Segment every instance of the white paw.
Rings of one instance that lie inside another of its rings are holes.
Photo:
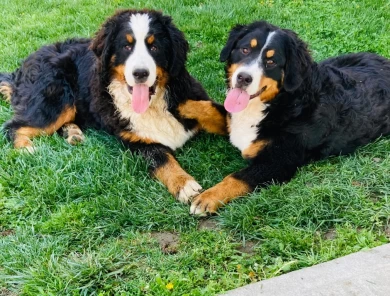
[[[27,147],[20,148],[20,152],[24,153],[33,154],[37,151],[37,148],[34,146],[25,146]]]
[[[198,205],[193,203],[190,208],[190,214],[195,215],[202,217],[203,216],[207,216],[207,212],[206,212]]]
[[[76,145],[82,143],[85,139],[84,135],[82,134],[75,134],[73,135],[72,135],[68,137],[67,137],[66,141],[71,145]]]
[[[197,196],[200,192],[202,189],[202,188],[196,181],[192,180],[188,180],[185,184],[183,188],[179,191],[177,198],[180,202],[185,203],[187,203],[191,201],[193,197]]]

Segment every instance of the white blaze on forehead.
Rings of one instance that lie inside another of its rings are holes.
[[[250,95],[257,93],[259,89],[260,81],[263,75],[262,60],[262,56],[263,52],[268,46],[271,42],[276,33],[277,32],[273,31],[268,34],[266,41],[259,54],[258,58],[249,64],[245,64],[237,68],[233,74],[231,80],[231,87],[235,87],[237,83],[237,78],[238,74],[243,72],[252,75],[252,82],[246,89],[247,93]]]
[[[136,13],[138,14],[133,14],[130,19],[130,26],[133,31],[134,36],[136,40],[144,40],[147,35],[149,31],[150,18],[148,14],[142,14]]]
[[[156,64],[153,58],[150,54],[146,46],[145,40],[147,37],[150,30],[150,22],[151,20],[149,14],[142,14],[139,13],[131,15],[129,25],[132,30],[134,39],[134,46],[133,50],[128,58],[125,63],[125,77],[126,81],[130,86],[134,86],[136,83],[133,74],[134,70],[140,69],[144,69],[149,72],[149,76],[145,83],[147,85],[150,87],[155,83],[156,79]]]

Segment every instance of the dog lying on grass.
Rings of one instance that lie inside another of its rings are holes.
[[[293,177],[298,168],[312,161],[323,159],[331,155],[347,154],[383,135],[390,135],[390,61],[383,57],[370,53],[349,54],[329,59],[319,63],[313,61],[305,43],[293,31],[279,28],[264,21],[259,21],[246,25],[238,25],[231,30],[228,40],[220,55],[220,61],[226,62],[226,74],[229,91],[224,104],[228,112],[228,127],[231,143],[241,151],[243,157],[249,161],[249,166],[226,177],[223,181],[199,195],[193,201],[190,210],[192,214],[212,213],[231,200],[251,192],[258,186],[265,186],[271,182],[285,182]]]
[[[4,129],[8,137],[13,143],[14,147],[34,152],[32,138],[42,135],[50,135],[59,131],[71,145],[83,141],[84,137],[82,130],[89,127],[103,129],[116,136],[129,150],[141,153],[150,163],[151,173],[167,187],[170,193],[180,201],[186,203],[199,193],[201,186],[187,173],[181,167],[172,153],[200,130],[218,134],[226,134],[226,112],[223,106],[217,104],[210,99],[201,85],[187,71],[185,65],[187,57],[188,45],[182,32],[177,29],[169,17],[153,10],[124,10],[118,12],[106,21],[93,39],[72,39],[43,47],[29,56],[14,73],[0,73],[0,91],[12,105],[14,112],[13,118],[4,124]]]

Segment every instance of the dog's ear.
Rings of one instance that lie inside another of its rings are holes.
[[[171,17],[167,16],[162,16],[162,20],[163,24],[167,27],[170,40],[171,40],[172,48],[170,49],[171,55],[170,64],[169,66],[170,76],[174,77],[179,75],[184,68],[185,68],[185,64],[187,60],[187,54],[189,50],[189,45],[184,35],[172,22]]]
[[[285,45],[286,59],[287,60],[285,70],[284,87],[286,91],[291,92],[295,91],[302,83],[305,77],[311,74],[311,69],[312,59],[306,43],[299,38],[296,33],[290,30],[285,29],[281,30],[285,33],[286,41]]]
[[[114,41],[117,21],[116,22],[117,15],[114,15],[113,17],[107,20],[96,34],[91,43],[90,48],[95,54],[101,62],[101,66],[104,70],[108,66],[111,56],[113,47],[112,45]]]
[[[238,41],[239,37],[245,29],[246,26],[240,25],[236,25],[235,27],[231,29],[227,42],[225,46],[222,50],[220,54],[220,60],[221,62],[225,62],[229,57],[232,50],[237,41]]]

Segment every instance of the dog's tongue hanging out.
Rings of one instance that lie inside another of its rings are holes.
[[[225,100],[224,105],[225,109],[229,112],[234,113],[239,112],[245,109],[248,104],[250,99],[250,95],[244,90],[238,88],[234,88],[229,91]]]
[[[132,97],[132,104],[133,110],[137,113],[144,113],[147,109],[149,105],[149,88],[147,85],[143,84],[137,84],[133,86]]]

